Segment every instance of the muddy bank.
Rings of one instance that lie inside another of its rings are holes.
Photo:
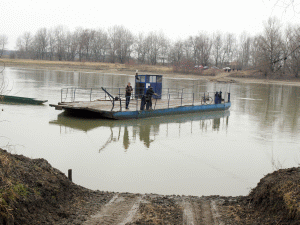
[[[61,172],[53,167],[44,159],[30,159],[21,155],[13,155],[0,148],[0,224],[53,224],[62,223],[70,221],[82,220],[82,215],[90,214],[81,207],[92,198],[101,204],[108,202],[112,195],[111,193],[95,192],[74,184]],[[83,210],[78,216],[76,212]]]
[[[4,62],[6,67],[13,67],[29,69],[36,69],[55,70],[68,71],[91,72],[99,73],[118,74],[134,75],[137,69],[140,74],[161,74],[165,77],[192,79],[204,79],[213,82],[232,83],[236,82],[247,83],[260,83],[284,85],[300,86],[300,78],[296,78],[292,76],[280,77],[282,76],[266,77],[261,73],[254,71],[225,72],[222,70],[205,70],[202,75],[198,74],[185,74],[175,73],[172,71],[172,67],[162,66],[140,65],[131,65],[106,63],[86,62],[78,62],[56,61],[30,60],[24,60],[0,59],[0,62]]]
[[[211,196],[165,196],[153,194],[140,194],[93,191],[77,185],[68,180],[65,174],[54,168],[45,159],[30,159],[21,155],[13,155],[0,148],[0,224],[111,224],[300,224],[300,218],[300,168],[282,169],[264,177],[248,196],[233,197]]]

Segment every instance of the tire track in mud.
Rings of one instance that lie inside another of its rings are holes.
[[[220,217],[217,206],[216,201],[203,198],[193,199],[195,198],[182,198],[181,202],[178,203],[182,206],[183,214],[183,225],[222,225],[224,224],[221,220],[220,222]]]
[[[210,207],[211,205],[211,210],[214,221],[214,224],[222,225],[226,225],[225,224],[222,220],[221,222],[221,218],[220,220],[221,216],[218,209],[217,204],[215,200],[211,200]]]
[[[140,203],[142,200],[143,196],[139,195],[129,194],[116,194],[107,204],[102,207],[100,212],[97,214],[92,216],[86,221],[85,221],[84,225],[117,225],[115,224],[124,225],[131,222],[132,222],[139,208]]]
[[[198,223],[197,220],[198,219],[196,214],[195,207],[191,202],[185,199],[184,198],[181,205],[183,208],[183,225],[196,225]]]

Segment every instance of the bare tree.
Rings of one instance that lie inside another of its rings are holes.
[[[157,61],[158,60],[161,47],[161,43],[160,41],[161,35],[160,35],[156,32],[150,32],[147,37],[146,39],[148,56],[148,62],[153,65],[156,65]]]
[[[213,34],[212,54],[215,66],[218,67],[223,66],[224,56],[224,42],[222,34],[219,32]]]
[[[4,52],[6,46],[8,42],[8,38],[5,34],[1,34],[3,35],[0,35],[0,58],[1,58]]]
[[[75,40],[77,45],[77,52],[79,59],[79,61],[82,61],[84,57],[84,48],[85,42],[83,32],[84,34],[84,29],[80,27],[77,27],[73,34],[74,35],[74,39],[72,40]]]
[[[224,62],[229,65],[233,62],[235,61],[236,51],[236,38],[234,34],[228,33],[227,33],[225,37],[224,54]]]
[[[195,66],[196,64],[197,66],[197,64],[195,60],[194,53],[194,46],[193,41],[194,39],[191,35],[189,38],[184,41],[183,42],[183,54],[186,59],[190,61],[193,61]]]
[[[54,57],[56,53],[56,40],[55,35],[53,30],[52,29],[48,31],[48,38],[49,42],[48,42],[49,44],[48,49],[47,53],[48,51],[49,60],[53,60]]]
[[[70,61],[74,61],[77,54],[78,54],[79,44],[78,45],[79,34],[77,30],[72,33],[71,32],[67,32],[65,40],[65,48],[66,60]]]
[[[118,43],[119,39],[118,34],[118,26],[115,26],[108,29],[109,41],[109,49],[110,61],[111,63],[115,63],[116,61],[117,50],[119,45]]]
[[[34,45],[35,57],[38,59],[46,59],[47,55],[47,50],[49,42],[49,40],[48,33],[46,28],[42,28],[38,30],[34,37]]]
[[[194,52],[195,62],[197,62],[197,64],[200,64],[204,66],[208,66],[210,63],[211,50],[212,46],[212,42],[210,38],[207,34],[201,33],[199,33],[194,39]]]
[[[54,30],[55,46],[56,54],[56,58],[60,61],[61,61],[66,58],[66,28],[60,25],[61,26],[57,26]]]
[[[17,47],[18,55],[19,58],[23,58],[27,59],[32,58],[33,36],[30,32],[25,32],[22,36],[18,37],[16,47]]]
[[[281,68],[280,73],[281,76],[284,75],[290,71],[291,67],[290,63],[291,63],[290,56],[289,58],[290,53],[288,53],[292,50],[290,50],[291,42],[292,44],[294,37],[293,39],[294,34],[293,29],[291,26],[288,26],[283,33],[282,37],[281,50],[281,60],[277,63],[279,64]]]
[[[92,39],[91,46],[93,54],[93,60],[103,62],[105,61],[109,44],[108,38],[108,34],[104,30],[100,29],[94,33],[94,38]]]
[[[285,10],[283,11],[285,12],[289,9],[291,8],[295,13],[297,13],[296,10],[296,9],[298,5],[299,4],[296,4],[295,0],[273,0],[276,7],[277,6]]]
[[[299,47],[300,37],[300,26],[298,25],[297,27],[293,28],[288,28],[288,31],[287,29],[286,34],[289,34],[289,40],[287,48],[288,50],[288,55],[289,57],[285,60],[289,60],[289,67],[294,75],[295,77],[299,77],[300,71],[300,51]]]
[[[117,55],[120,63],[122,63],[129,62],[130,56],[133,50],[132,48],[134,41],[134,37],[130,30],[127,29],[123,27],[120,27],[118,31],[119,40],[118,42]]]
[[[84,59],[87,61],[91,60],[90,59],[91,49],[91,44],[94,37],[95,32],[94,30],[86,29],[80,29],[79,34],[79,40],[78,38],[79,44],[79,59],[81,62],[83,58]]]
[[[181,40],[179,40],[175,42],[170,49],[169,58],[171,61],[173,65],[175,65],[179,63],[180,63],[180,62],[184,57],[184,42]]]
[[[263,70],[265,74],[265,75],[276,72],[280,66],[279,61],[282,56],[282,41],[281,26],[278,19],[274,18],[269,18],[267,22],[264,27],[264,31],[263,34],[259,36],[259,40],[258,44],[259,50],[259,55],[257,55],[259,62],[260,66]]]
[[[248,33],[244,32],[240,35],[239,40],[239,41],[237,53],[237,59],[239,66],[238,64],[239,69],[247,68],[249,66],[251,57],[251,49],[252,39],[249,35]]]
[[[134,47],[138,63],[141,64],[145,64],[146,62],[146,58],[148,51],[145,35],[143,33],[139,33],[137,38],[136,39]]]
[[[110,57],[110,61],[114,63],[115,62],[117,61],[121,63],[124,63],[129,61],[131,53],[133,52],[133,45],[135,40],[134,36],[131,31],[126,28],[123,26],[114,26],[109,29],[108,34],[109,32]]]
[[[160,36],[159,40],[160,46],[159,58],[163,65],[165,65],[166,60],[167,60],[170,48],[170,40],[163,34],[165,33],[160,33],[159,36]]]

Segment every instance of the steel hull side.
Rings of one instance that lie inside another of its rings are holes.
[[[91,118],[110,119],[114,119],[112,118],[112,114],[111,112],[99,111],[94,111],[87,108],[76,108],[66,107],[62,107],[63,111],[64,109],[64,114],[68,116],[84,118]]]
[[[113,112],[109,115],[110,117],[108,118],[119,119],[136,119],[141,118],[154,117],[166,115],[171,115],[188,113],[201,112],[208,111],[225,110],[229,109],[231,105],[230,101],[229,103],[217,104],[210,105],[190,106],[182,106],[174,108],[162,109],[153,110],[145,111],[147,110],[141,111],[131,111]]]

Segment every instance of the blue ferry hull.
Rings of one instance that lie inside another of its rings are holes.
[[[68,114],[75,116],[85,117],[100,118],[104,118],[121,120],[128,119],[136,119],[140,118],[155,117],[167,115],[171,115],[189,113],[201,112],[214,111],[220,111],[229,109],[231,105],[231,101],[226,103],[206,105],[185,106],[181,106],[172,108],[158,109],[153,110],[133,111],[94,111],[90,109],[66,107],[62,107],[66,112]]]

